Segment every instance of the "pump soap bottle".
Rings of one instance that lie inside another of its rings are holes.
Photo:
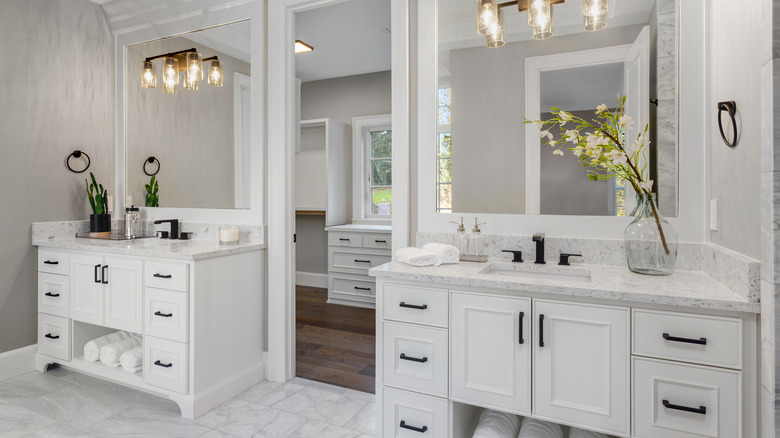
[[[485,262],[487,261],[487,257],[482,236],[479,226],[487,223],[479,223],[477,218],[475,216],[475,224],[471,234],[468,237],[468,242],[467,244],[468,248],[466,257],[463,259],[464,261]]]
[[[468,247],[467,248],[468,241],[465,232],[464,218],[462,216],[460,223],[453,221],[450,222],[458,226],[454,240],[454,245],[458,250],[460,255],[460,259],[463,260],[463,258],[466,254]]]

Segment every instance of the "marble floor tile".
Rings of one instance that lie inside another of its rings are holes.
[[[278,402],[287,398],[293,394],[305,388],[305,386],[289,382],[285,384],[268,393],[268,394],[253,402],[265,406],[270,406]]]
[[[216,430],[210,430],[210,431],[198,438],[238,438],[233,435],[228,434],[224,432]]]
[[[294,384],[308,387],[320,390],[325,391],[341,394],[345,393],[349,390],[347,388],[336,386],[321,382],[312,380],[295,377],[289,382]]]
[[[247,402],[237,399],[233,399],[195,420],[198,424],[243,438],[256,437],[286,437],[293,433],[307,422],[306,418],[295,414]]]
[[[23,433],[3,435],[3,438],[85,438],[104,438],[106,435],[102,433],[100,434],[94,434],[75,427],[60,423],[53,423],[33,432],[25,431]]]
[[[41,396],[65,389],[74,388],[74,384],[52,376],[34,371],[22,375],[18,377],[0,382],[0,399],[7,401],[22,398]]]
[[[278,382],[263,381],[257,384],[236,396],[238,398],[250,402],[254,402],[256,403],[260,401],[272,392],[282,386],[282,383]]]
[[[199,437],[209,432],[209,428],[195,423],[194,421],[145,408],[130,408],[90,426],[86,431],[91,433],[98,434],[108,437],[112,436],[133,437],[150,437],[154,436],[170,438],[182,438]]]
[[[270,406],[277,409],[300,415],[310,419],[326,422],[338,426],[342,426],[348,421],[366,405],[366,401],[349,398],[342,393],[316,389],[312,387],[305,388]]]
[[[311,421],[305,424],[291,435],[289,436],[292,438],[354,438],[362,434],[361,432],[340,427],[323,422]]]
[[[344,426],[347,428],[359,431],[366,434],[375,434],[375,421],[376,423],[375,414],[376,405],[374,402],[370,402],[350,419]]]
[[[41,416],[34,412],[14,404],[0,401],[0,436],[21,436],[25,433],[31,434],[44,427],[54,423],[54,421],[46,417]]]

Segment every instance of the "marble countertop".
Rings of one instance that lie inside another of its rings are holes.
[[[153,238],[138,239],[129,241],[107,240],[69,237],[61,238],[41,239],[32,241],[33,246],[79,251],[96,251],[107,253],[135,256],[189,260],[198,260],[258,250],[265,248],[265,244],[240,242],[236,244],[222,244],[218,241],[206,240],[176,240]]]
[[[707,309],[724,310],[755,313],[760,312],[760,302],[747,300],[700,271],[678,271],[669,276],[651,276],[632,273],[626,267],[599,265],[574,264],[567,266],[552,264],[541,266],[526,262],[517,264],[498,259],[492,259],[487,263],[463,262],[435,267],[415,267],[395,261],[370,269],[369,275],[384,278],[431,282],[454,286],[464,286],[503,289],[563,296],[586,297],[619,301],[627,303],[648,303]],[[518,274],[529,276],[517,277],[514,272],[506,275],[485,273],[488,269],[530,272],[543,272],[547,274],[570,274],[576,276],[569,279],[534,278],[537,274]],[[586,281],[589,273],[590,281]]]
[[[391,233],[392,229],[391,225],[381,225],[359,224],[345,224],[343,225],[338,225],[325,227],[325,231],[336,231],[359,232],[370,232],[387,233]]]

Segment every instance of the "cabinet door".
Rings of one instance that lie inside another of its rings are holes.
[[[624,435],[629,434],[629,310],[624,308],[600,307],[581,304],[534,300],[534,324],[537,329],[534,334],[534,410],[537,417],[609,433]]]
[[[531,301],[525,298],[496,297],[457,292],[451,294],[451,395],[453,399],[523,415],[531,414],[531,335],[530,331]]]
[[[102,277],[103,258],[99,256],[93,256],[78,254],[72,254],[70,258],[70,277],[71,285],[70,289],[71,297],[70,302],[72,319],[98,325],[102,325],[104,321],[104,303]]]
[[[142,315],[143,302],[142,289],[142,262],[138,260],[105,257],[104,265],[102,283],[105,289],[105,325],[117,329],[140,333],[142,329],[143,320]]]

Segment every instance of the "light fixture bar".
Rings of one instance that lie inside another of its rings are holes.
[[[192,49],[188,49],[175,52],[168,53],[146,58],[147,63],[148,62],[157,59],[165,57],[174,57],[177,55],[179,55],[191,52],[197,52],[197,48],[190,48]]]
[[[515,0],[507,2],[501,3],[497,5],[499,9],[511,6],[517,5],[519,12],[526,11],[528,8],[528,0]],[[553,4],[564,3],[566,0],[551,0],[550,3]]]

